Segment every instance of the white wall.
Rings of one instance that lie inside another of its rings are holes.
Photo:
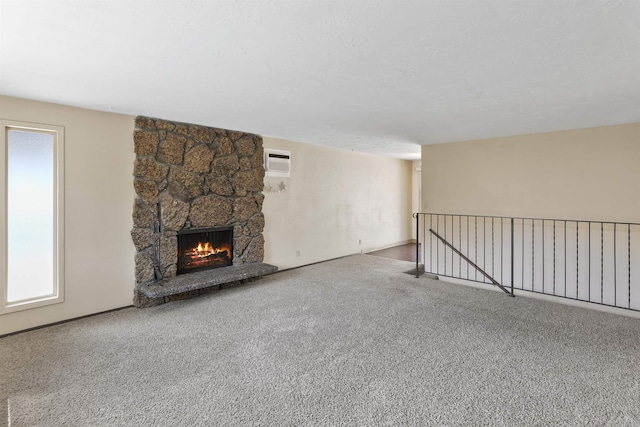
[[[640,181],[640,123],[631,124],[445,144],[422,146],[422,212],[514,216],[526,216],[542,218],[585,219],[630,222],[640,222],[640,199],[637,188]]]
[[[412,162],[371,155],[333,148],[324,147],[265,137],[264,147],[291,151],[291,178],[265,177],[265,184],[273,187],[275,191],[265,191],[264,212],[266,224],[264,232],[265,240],[265,262],[285,269],[351,254],[370,251],[405,243],[411,240],[411,210]],[[287,186],[286,190],[278,192],[280,182]]]
[[[134,282],[134,248],[130,235],[134,194],[132,173],[134,160],[133,141],[134,117],[0,96],[0,118],[4,119],[64,126],[65,135],[65,303],[0,315],[0,335],[37,326],[130,305],[132,301]],[[290,150],[292,154],[292,178],[265,178],[276,190],[282,181],[288,188],[281,192],[265,192],[265,261],[284,269],[351,254],[370,251],[411,241],[412,181],[412,162],[271,138],[264,138],[264,147]]]
[[[65,131],[65,299],[63,303],[8,314],[0,315],[0,334],[130,305],[132,301],[134,280],[134,247],[130,236],[132,207],[134,196],[132,172],[134,158],[132,137],[134,118],[129,116],[99,112],[45,103],[0,96],[0,118],[5,119],[63,126]]]

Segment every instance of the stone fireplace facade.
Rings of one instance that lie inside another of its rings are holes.
[[[225,226],[233,227],[233,265],[262,263],[264,254],[264,217],[262,213],[264,175],[262,137],[253,134],[137,116],[135,123],[134,138],[135,161],[134,168],[134,185],[136,197],[134,202],[132,238],[136,249],[135,264],[136,290],[173,278],[177,273],[178,231]]]

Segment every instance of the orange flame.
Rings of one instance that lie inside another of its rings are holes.
[[[196,257],[203,258],[211,255],[220,253],[225,252],[229,255],[230,250],[227,248],[215,248],[208,242],[203,243],[198,241],[198,245],[190,251],[188,252],[190,256]]]

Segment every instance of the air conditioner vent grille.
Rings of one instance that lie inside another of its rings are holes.
[[[290,152],[288,151],[272,149],[264,149],[265,160],[264,164],[266,176],[285,177],[290,177],[290,167],[291,165]]]

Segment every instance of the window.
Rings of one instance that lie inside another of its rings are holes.
[[[5,121],[0,120],[1,129],[0,140],[0,165],[2,169],[0,176],[0,314],[59,302],[63,302],[63,158],[63,147],[64,131],[62,127]]]

